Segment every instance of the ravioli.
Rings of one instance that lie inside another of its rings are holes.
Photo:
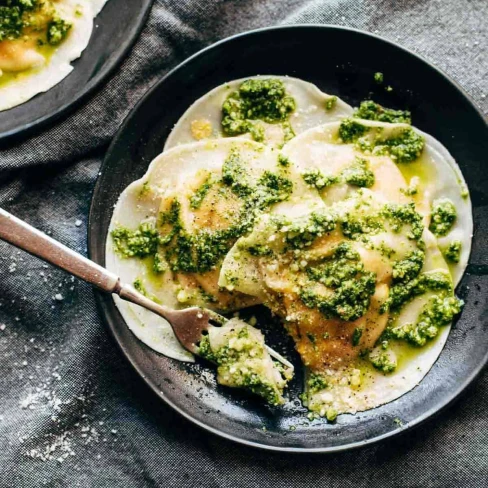
[[[469,257],[472,231],[471,205],[465,182],[452,156],[437,140],[411,126],[410,112],[387,109],[367,100],[356,111],[334,96],[323,94],[314,85],[288,77],[255,77],[219,86],[193,104],[174,127],[162,154],[154,160],[145,176],[127,188],[119,200],[113,216],[107,248],[107,266],[151,298],[177,308],[196,305],[227,313],[258,304],[267,308],[283,322],[284,331],[291,336],[306,370],[306,387],[302,400],[313,416],[323,416],[332,422],[338,414],[369,409],[398,398],[418,384],[437,358],[445,342],[451,322],[463,306],[454,293]],[[283,389],[290,378],[265,355],[254,361],[245,355],[255,347],[263,351],[262,335],[240,323],[229,321],[229,328],[214,331],[214,337],[203,340],[201,354],[217,363],[219,384],[249,389],[274,405],[283,403]],[[135,306],[116,301],[134,334],[158,351],[180,360],[193,360],[176,341],[167,322]],[[244,335],[247,346],[239,352]]]
[[[296,78],[280,76],[258,76],[250,78],[231,81],[212,90],[192,104],[175,125],[164,146],[165,151],[177,145],[193,142],[204,139],[216,139],[226,136],[226,131],[221,122],[223,118],[222,107],[229,100],[234,102],[227,111],[231,114],[236,112],[239,91],[244,83],[260,83],[274,81],[279,87],[274,86],[261,88],[267,93],[271,92],[280,102],[287,97],[293,99],[292,106],[284,104],[285,117],[272,112],[263,118],[262,112],[256,111],[251,116],[252,124],[248,124],[256,138],[256,133],[262,132],[260,141],[272,146],[281,146],[295,135],[299,134],[312,127],[333,121],[339,120],[352,114],[352,108],[338,97],[321,92],[315,85]],[[251,138],[254,136],[240,124],[240,128],[235,127],[231,135],[236,136],[241,129],[243,137]],[[275,95],[277,90],[283,90],[280,96]]]
[[[107,245],[107,265],[129,283],[137,283],[137,287],[153,298],[175,308],[193,305],[204,306],[224,313],[258,303],[255,298],[219,288],[218,283],[221,262],[236,240],[251,229],[255,219],[260,213],[289,198],[293,190],[293,184],[284,172],[275,154],[261,144],[243,139],[230,138],[224,140],[203,142],[177,147],[162,154],[152,162],[147,174],[140,180],[133,183],[123,192],[115,209],[110,230],[112,236]],[[191,357],[178,345],[166,321],[138,307],[119,301],[118,305],[123,314],[131,314],[127,320],[132,324],[135,313],[139,320],[131,327],[143,340],[167,355],[187,358]]]
[[[0,110],[6,110],[23,103],[39,93],[47,91],[67,76],[73,69],[70,63],[79,57],[88,44],[93,28],[93,20],[107,0],[87,0],[82,2],[78,0],[12,0],[9,6],[1,7],[0,14]]]

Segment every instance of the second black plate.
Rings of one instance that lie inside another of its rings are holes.
[[[80,58],[72,63],[74,70],[58,84],[46,92],[37,95],[25,103],[8,110],[0,111],[0,141],[33,129],[54,120],[66,113],[77,105],[103,81],[117,66],[135,41],[143,26],[151,7],[152,0],[108,0],[102,10],[94,20],[94,27],[90,41]]]
[[[159,397],[193,422],[219,435],[246,444],[274,450],[327,452],[347,449],[378,441],[420,423],[445,407],[474,379],[488,359],[488,324],[483,316],[487,308],[488,280],[487,218],[488,214],[488,172],[483,168],[488,148],[488,128],[483,118],[463,91],[433,66],[410,52],[370,34],[349,29],[326,26],[288,26],[245,33],[218,43],[192,57],[174,70],[149,91],[128,117],[116,137],[106,157],[93,197],[89,229],[89,251],[92,259],[103,265],[105,261],[105,243],[114,203],[126,185],[144,174],[151,160],[160,153],[170,130],[189,105],[206,92],[225,81],[261,74],[290,75],[315,83],[322,91],[337,95],[353,105],[370,96],[387,106],[411,108],[415,125],[437,138],[448,148],[459,163],[470,189],[474,208],[475,233],[470,264],[458,291],[466,304],[461,316],[453,328],[438,360],[419,386],[393,402],[357,415],[341,415],[333,425],[324,420],[307,421],[306,412],[296,398],[302,387],[299,373],[291,388],[291,401],[283,408],[271,409],[256,400],[216,385],[212,374],[201,374],[201,366],[181,363],[157,354],[136,339],[124,323],[110,296],[98,295],[100,309],[123,352],[141,376]],[[392,92],[374,82],[374,74],[383,71],[386,83],[394,88]],[[306,55],[323,51],[321,56]]]

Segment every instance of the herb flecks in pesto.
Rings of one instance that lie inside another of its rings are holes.
[[[392,203],[385,205],[382,211],[382,215],[387,219],[392,229],[396,233],[403,232],[405,226],[409,226],[410,229],[406,232],[406,236],[410,239],[417,241],[420,241],[424,228],[421,215],[416,210],[414,203],[404,204],[396,204]]]
[[[388,155],[397,163],[408,163],[417,160],[422,154],[425,144],[424,138],[409,127],[405,128],[398,134],[392,137],[384,139],[382,136],[383,131],[376,128],[371,128],[361,123],[360,119],[355,119],[347,118],[342,121],[339,128],[339,137],[345,143],[354,143],[359,150],[376,155]],[[367,137],[369,131],[375,131],[376,133],[373,138]]]
[[[393,268],[392,275],[394,283],[403,282],[412,280],[418,276],[424,264],[425,258],[425,253],[421,250],[415,250],[408,255],[405,259],[398,261],[393,264]]]
[[[352,337],[352,345],[355,347],[359,345],[363,332],[363,328],[357,327],[354,330]]]
[[[452,293],[452,282],[450,277],[447,273],[441,272],[432,272],[430,273],[424,273],[409,281],[402,281],[395,284],[390,288],[388,300],[383,305],[382,310],[398,311],[407,303],[415,297],[423,294],[427,291],[438,291],[448,293]]]
[[[69,32],[72,27],[72,24],[66,21],[61,18],[56,16],[48,25],[46,34],[47,38],[47,42],[51,45],[56,46],[60,44],[67,36]]]
[[[448,261],[452,263],[459,263],[461,254],[462,247],[462,243],[458,240],[453,240],[455,241],[450,242],[449,246],[445,249],[443,254],[447,260]]]
[[[329,211],[324,210],[319,212],[312,212],[306,219],[299,219],[293,222],[289,221],[285,218],[277,222],[278,228],[284,235],[285,242],[290,249],[300,249],[311,245],[315,239],[335,229],[336,227],[336,216]]]
[[[268,374],[267,354],[263,341],[250,331],[248,325],[234,329],[222,328],[222,333],[226,334],[221,346],[216,349],[212,347],[209,335],[204,336],[199,345],[199,356],[217,364],[218,382],[227,386],[242,388],[260,396],[268,403],[272,405],[283,404],[282,391],[291,376],[280,373],[279,377],[273,381],[274,376]],[[281,371],[279,363],[272,363],[271,367]]]
[[[195,192],[190,198],[190,207],[193,209],[198,209],[202,205],[203,201],[211,188],[214,182],[212,177],[213,176],[209,175],[204,182]]]
[[[325,101],[325,107],[326,111],[329,111],[335,108],[338,99],[337,96],[332,96]]]
[[[425,141],[423,137],[415,132],[412,128],[406,128],[400,135],[377,143],[373,150],[373,154],[388,154],[396,163],[409,163],[418,159],[422,153],[425,145]]]
[[[72,26],[72,24],[61,18],[56,12],[55,6],[52,1],[28,0],[4,0],[0,5],[0,42],[6,40],[13,40],[32,35],[37,39],[37,44],[40,45],[47,43],[54,46],[59,45],[66,37]]]
[[[361,102],[360,107],[354,112],[353,116],[358,118],[383,122],[394,123],[400,123],[411,124],[411,113],[406,110],[396,110],[384,107],[377,103],[371,100],[368,100]]]
[[[457,211],[452,201],[446,198],[434,200],[432,207],[431,216],[431,220],[429,228],[434,235],[438,236],[444,236],[448,234],[455,222],[457,217]]]
[[[367,127],[362,124],[358,121],[349,118],[345,118],[341,123],[339,129],[339,136],[344,143],[354,143],[362,136],[368,131]]]
[[[334,176],[327,176],[322,173],[318,168],[312,168],[302,172],[302,178],[307,185],[314,187],[318,190],[321,190],[338,182],[340,180]]]
[[[359,187],[364,187],[369,188],[374,185],[375,181],[375,176],[373,172],[369,169],[369,165],[367,160],[362,158],[356,157],[354,164],[344,170],[341,175],[345,182],[351,185]]]
[[[384,336],[406,341],[412,345],[420,347],[425,345],[427,341],[435,338],[438,334],[440,327],[447,325],[452,322],[454,316],[460,313],[463,303],[461,300],[454,296],[436,296],[430,300],[421,314],[417,323],[409,323],[399,327],[390,327],[386,329]]]
[[[307,380],[307,386],[309,393],[313,394],[323,390],[327,388],[328,384],[326,378],[322,375],[318,373],[310,373],[310,374]]]
[[[152,223],[142,223],[138,229],[132,231],[124,227],[118,227],[111,231],[111,235],[113,240],[115,251],[120,255],[124,257],[134,257],[143,258],[152,255],[156,252],[159,241],[159,233]]]
[[[374,273],[365,271],[364,266],[359,258],[359,254],[352,250],[348,243],[342,243],[335,250],[331,257],[324,259],[322,263],[307,268],[307,274],[312,283],[319,282],[333,291],[324,296],[317,292],[312,284],[301,289],[299,295],[301,300],[307,307],[317,309],[327,318],[336,317],[346,321],[356,320],[365,314],[369,307],[371,297],[375,291],[376,277]],[[360,335],[357,339],[359,344]]]
[[[284,83],[278,79],[250,79],[245,81],[240,85],[238,90],[230,94],[223,104],[222,109],[223,116],[222,121],[222,129],[224,134],[228,136],[235,136],[250,132],[254,139],[260,141],[264,140],[264,133],[256,121],[260,120],[272,124],[281,123],[288,124],[283,127],[285,134],[285,142],[294,135],[293,131],[288,121],[289,116],[295,111],[296,105],[295,100],[286,91]]]
[[[393,372],[397,367],[397,360],[395,355],[390,351],[386,348],[380,346],[376,346],[369,354],[368,358],[374,368],[386,374]]]
[[[374,79],[376,83],[380,84],[384,82],[384,74],[381,72],[376,72],[374,75]]]
[[[29,26],[28,15],[39,7],[39,0],[9,0],[0,5],[0,42],[4,40],[12,40],[21,37],[24,28]]]

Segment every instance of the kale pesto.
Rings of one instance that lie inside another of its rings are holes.
[[[409,226],[409,230],[404,234],[410,239],[418,242],[421,240],[424,228],[421,215],[416,210],[414,203],[400,204],[391,203],[385,205],[382,211],[382,215],[388,222],[393,232],[398,233],[403,231],[405,226]]]
[[[202,205],[203,201],[207,195],[212,186],[214,182],[212,177],[213,176],[209,175],[204,182],[195,192],[190,198],[190,207],[193,209],[198,209]]]
[[[331,285],[332,293],[325,296],[315,291],[313,286],[305,286],[299,291],[299,296],[304,305],[310,308],[319,310],[326,318],[339,318],[345,321],[353,321],[363,316],[368,310],[371,296],[375,293],[376,275],[370,272],[359,271],[353,278],[343,281],[337,286]]]
[[[382,346],[378,346],[372,350],[369,354],[368,358],[373,367],[378,370],[386,374],[393,372],[397,367],[397,362],[396,358],[387,348]],[[382,343],[387,344],[387,342],[385,341]]]
[[[0,4],[0,42],[6,40],[12,40],[21,37],[24,29],[30,25],[26,16],[39,8],[39,0],[8,0]]]
[[[313,168],[303,171],[301,174],[302,178],[307,185],[314,187],[318,190],[321,190],[338,182],[340,180],[336,177],[332,176],[326,176],[317,168]]]
[[[280,232],[284,233],[284,239],[288,248],[293,249],[300,249],[309,246],[317,238],[336,228],[336,216],[326,209],[319,212],[313,212],[305,218],[292,222],[285,218],[281,218],[276,219],[276,224]]]
[[[316,373],[310,373],[310,374],[307,380],[307,385],[308,391],[312,394],[316,393],[327,388],[328,384],[326,379],[323,375]]]
[[[0,5],[0,42],[6,40],[15,40],[25,35],[34,34],[38,39],[38,44],[41,45],[46,42],[53,46],[59,45],[67,36],[73,24],[66,21],[56,14],[56,10],[52,1],[30,0],[4,0]]]
[[[325,107],[326,111],[330,111],[331,110],[336,106],[337,102],[337,96],[332,96],[325,101]]]
[[[428,229],[436,236],[444,236],[448,234],[455,222],[457,217],[457,211],[452,201],[446,198],[435,200],[433,203],[431,211],[431,221]]]
[[[391,312],[399,311],[403,306],[415,297],[423,294],[427,291],[438,291],[450,294],[452,293],[452,282],[450,276],[443,272],[431,272],[429,273],[424,273],[408,281],[399,281],[390,287],[388,300],[382,305],[382,312],[390,311]]]
[[[459,263],[461,254],[462,247],[462,243],[458,240],[453,240],[449,245],[444,251],[443,253],[446,260],[452,263]]]
[[[174,198],[168,210],[159,215],[159,230],[148,224],[143,224],[135,232],[122,228],[113,229],[112,235],[116,252],[125,257],[143,258],[149,256],[153,256],[153,269],[157,272],[165,271],[169,267],[173,272],[196,273],[203,273],[214,269],[230,249],[238,238],[251,230],[258,215],[272,204],[286,200],[293,191],[293,184],[287,177],[265,170],[256,182],[252,181],[239,152],[233,149],[224,163],[222,171],[222,180],[213,182],[229,189],[242,201],[242,207],[233,224],[226,228],[214,230],[204,228],[191,233],[186,229],[181,216],[181,205],[178,199]],[[191,207],[199,206],[207,194],[210,181],[206,181],[197,191],[191,200]]]
[[[269,405],[278,405],[283,403],[282,393],[290,374],[286,374],[278,363],[271,362],[263,342],[256,334],[251,334],[249,326],[245,325],[241,327],[234,327],[224,326],[219,332],[225,335],[220,348],[213,348],[209,335],[204,335],[199,344],[199,355],[217,365],[218,382],[227,386],[242,388],[262,397]],[[278,378],[269,372],[270,368],[278,373]]]
[[[256,121],[261,120],[270,124],[282,123],[285,134],[285,142],[294,136],[293,130],[288,120],[289,116],[295,111],[296,105],[295,100],[286,91],[284,83],[278,79],[250,79],[245,81],[239,86],[238,90],[231,93],[224,102],[222,108],[222,129],[224,134],[228,136],[235,136],[249,132],[255,140],[260,141],[264,140],[264,130]]]
[[[364,187],[369,188],[374,185],[375,181],[375,176],[373,172],[369,169],[369,165],[367,160],[362,158],[356,157],[354,164],[347,168],[342,171],[341,176],[344,181],[349,184],[355,186],[360,187]]]
[[[356,327],[354,330],[352,337],[352,345],[356,347],[357,346],[359,345],[363,332],[363,328],[359,327]]]
[[[438,334],[440,327],[447,325],[452,322],[454,316],[460,313],[463,303],[461,300],[454,296],[434,296],[426,306],[421,314],[417,323],[409,323],[399,327],[388,326],[383,335],[387,337],[405,341],[414,346],[420,347],[425,345],[427,341],[435,338]]]
[[[399,135],[387,139],[383,139],[377,135],[372,139],[364,137],[370,129],[358,120],[349,118],[342,121],[339,128],[339,137],[345,143],[355,143],[357,148],[363,151],[372,153],[374,155],[389,155],[396,163],[408,163],[417,160],[421,155],[423,151],[425,143],[424,138],[418,134],[410,127],[403,129]]]
[[[57,16],[48,24],[47,29],[46,37],[49,44],[55,46],[59,45],[67,36],[69,32],[72,27],[72,24],[68,22]]]
[[[115,251],[120,255],[124,257],[134,257],[143,258],[155,254],[159,243],[159,234],[153,223],[141,223],[137,229],[132,231],[124,227],[118,227],[112,230],[111,235],[113,240]]]
[[[397,110],[386,108],[371,100],[366,100],[361,103],[359,108],[354,111],[353,116],[357,118],[377,121],[391,123],[400,123],[411,124],[411,113],[406,110]]]

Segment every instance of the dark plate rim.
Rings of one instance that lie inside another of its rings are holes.
[[[402,434],[438,415],[455,402],[465,390],[479,375],[488,363],[488,351],[469,377],[437,406],[429,410],[415,420],[390,432],[369,439],[340,446],[320,448],[292,447],[279,447],[242,439],[214,428],[194,418],[182,410],[173,402],[146,376],[133,359],[125,351],[124,345],[117,339],[111,319],[104,311],[103,293],[95,290],[95,296],[98,308],[115,341],[125,357],[150,389],[169,406],[189,421],[203,429],[222,438],[244,445],[268,451],[299,453],[335,453],[347,451],[374,444],[395,436]],[[324,29],[343,30],[357,33],[374,38],[379,41],[388,44],[425,63],[459,91],[467,100],[488,128],[488,121],[471,97],[461,86],[428,60],[408,49],[401,46],[394,42],[372,33],[354,28],[328,24],[309,24],[305,23],[288,25],[266,27],[247,31],[227,37],[204,48],[189,57],[179,64],[151,86],[129,112],[116,133],[106,153],[100,170],[103,174],[105,164],[112,154],[114,148],[135,114],[146,99],[168,78],[198,57],[217,46],[235,39],[253,35],[266,31],[302,29]],[[97,178],[91,201],[87,231],[88,235],[88,255],[92,257],[94,248],[91,229],[94,218],[95,208],[95,202],[101,190],[100,178]]]
[[[131,34],[124,43],[119,55],[112,63],[108,63],[106,68],[101,70],[97,75],[93,77],[75,97],[62,105],[57,109],[43,117],[4,132],[0,132],[0,142],[4,142],[18,137],[27,135],[38,129],[43,128],[67,115],[76,109],[94,93],[96,89],[102,86],[121,64],[126,57],[131,48],[133,47],[146,23],[148,17],[154,0],[148,0],[144,8],[143,14],[140,21],[134,29],[132,29]],[[43,96],[42,92],[35,96]],[[94,20],[95,23],[97,17]]]

